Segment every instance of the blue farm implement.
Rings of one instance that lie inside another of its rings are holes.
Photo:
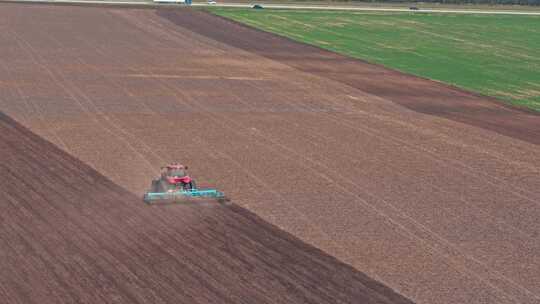
[[[216,200],[219,202],[227,200],[223,192],[213,189],[191,189],[189,190],[180,190],[168,192],[151,192],[145,193],[144,197],[144,201],[149,204],[151,204],[154,202],[182,202],[195,201],[201,199],[207,199]]]
[[[215,189],[199,189],[192,178],[187,175],[187,167],[180,164],[172,164],[161,168],[161,175],[152,181],[151,189],[146,193],[144,195],[143,199],[147,204],[166,202],[170,203],[181,202],[213,201],[222,202],[229,201],[228,200],[223,193]]]

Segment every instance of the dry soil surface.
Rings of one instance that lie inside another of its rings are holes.
[[[3,303],[248,303],[413,303],[349,266],[267,223],[247,210],[232,204],[227,205],[211,202],[194,204],[150,206],[141,204],[140,198],[118,186],[88,166],[34,134],[0,112],[0,156],[3,161],[0,167],[0,194],[2,198],[0,202],[0,297]]]
[[[199,183],[217,186],[242,207],[363,272],[418,303],[538,303],[540,299],[540,181],[539,116],[497,104],[488,99],[422,79],[411,77],[267,34],[204,13],[190,10],[167,10],[16,5],[2,4],[0,12],[0,110],[134,194],[141,195],[160,166],[172,160],[186,163]]]

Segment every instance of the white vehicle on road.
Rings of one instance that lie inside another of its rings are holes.
[[[217,2],[213,0],[208,0],[208,4],[210,5],[214,5],[218,3]]]

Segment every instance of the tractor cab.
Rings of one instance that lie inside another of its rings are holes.
[[[192,182],[191,178],[187,175],[187,171],[188,167],[180,164],[171,164],[162,168],[162,178],[166,180],[169,184],[178,185],[176,184],[188,185]]]
[[[187,171],[188,167],[180,164],[171,164],[164,167],[162,167],[162,174],[163,174],[170,177],[176,176],[174,177],[183,177],[187,175]]]
[[[152,182],[150,190],[144,194],[143,200],[147,203],[151,204],[155,202],[185,202],[195,200],[216,200],[219,202],[226,202],[228,200],[223,193],[215,189],[198,189],[195,182],[187,173],[188,167],[177,163],[173,163],[161,168],[161,175],[151,181]]]

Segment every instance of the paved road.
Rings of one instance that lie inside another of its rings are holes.
[[[522,15],[540,15],[540,12],[534,11],[488,10],[438,9],[429,9],[411,10],[407,8],[395,8],[373,7],[342,6],[336,5],[307,5],[285,4],[266,4],[263,2],[255,2],[262,4],[265,8],[274,9],[292,9],[315,10],[332,10],[355,11],[364,11],[387,12],[432,13],[447,13],[470,14],[499,14]],[[236,7],[245,8],[252,7],[252,4],[238,3],[219,3],[213,6],[230,7]],[[208,6],[208,4],[200,3],[194,3],[193,6]]]
[[[264,1],[256,1],[267,9],[291,9],[314,10],[333,10],[356,11],[395,12],[424,13],[445,13],[468,14],[494,14],[517,15],[540,15],[540,11],[520,11],[504,10],[456,9],[430,9],[412,10],[405,8],[365,7],[355,6],[323,5],[308,5],[286,4],[265,4]],[[7,0],[0,0],[0,2],[42,3],[93,4],[125,5],[146,6],[154,6],[157,4],[149,1],[112,1],[106,0],[102,1],[98,0]],[[238,3],[232,3],[229,2],[210,5],[206,3],[193,3],[192,6],[199,7],[215,6],[220,7],[243,8],[251,8],[254,4]],[[158,4],[164,6],[169,4]]]

